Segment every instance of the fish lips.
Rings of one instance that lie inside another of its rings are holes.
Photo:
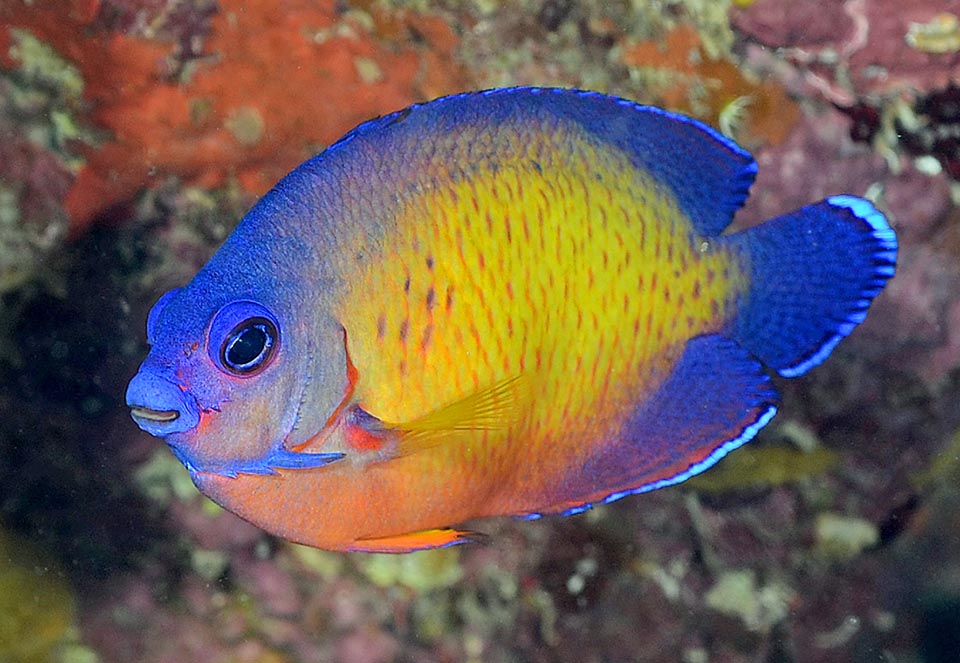
[[[155,372],[143,367],[131,381],[126,392],[126,401],[133,419],[141,429],[155,436],[163,438],[172,434],[188,432],[200,423],[200,409],[196,399],[178,384]]]

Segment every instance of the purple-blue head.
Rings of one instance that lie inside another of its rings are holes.
[[[144,431],[164,439],[189,469],[225,473],[257,469],[258,463],[317,434],[346,392],[346,373],[342,334],[329,314],[329,282],[317,278],[310,247],[270,232],[280,218],[291,225],[294,210],[276,206],[276,196],[268,196],[253,210],[203,270],[187,286],[168,292],[156,303],[147,320],[147,339],[152,349],[127,389],[126,399],[134,420]]]

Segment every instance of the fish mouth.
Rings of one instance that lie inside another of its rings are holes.
[[[142,419],[150,421],[165,423],[173,421],[180,417],[180,412],[176,410],[154,410],[149,408],[137,406],[132,406],[130,409],[132,416],[136,419]]]

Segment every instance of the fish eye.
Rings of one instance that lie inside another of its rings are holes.
[[[263,368],[271,358],[277,334],[276,328],[271,321],[264,318],[253,318],[243,322],[228,334],[221,350],[221,363],[236,375],[248,375]]]
[[[208,353],[216,365],[225,372],[238,377],[250,377],[259,373],[269,365],[275,356],[280,343],[280,335],[278,325],[272,314],[264,307],[254,302],[246,301],[238,301],[225,305],[213,318],[208,337]]]

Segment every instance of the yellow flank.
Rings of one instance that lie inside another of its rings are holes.
[[[370,413],[386,422],[410,422],[503,381],[520,378],[528,397],[512,425],[477,436],[468,450],[449,451],[444,462],[460,463],[461,474],[472,464],[506,480],[522,465],[534,462],[542,481],[556,480],[577,456],[587,457],[584,441],[617,434],[624,417],[665,378],[689,337],[719,328],[746,280],[736,258],[697,235],[672,198],[619,152],[604,145],[599,151],[586,139],[566,134],[523,149],[496,170],[476,169],[467,177],[425,182],[418,193],[398,203],[396,229],[383,239],[382,252],[365,262],[362,272],[354,275],[337,314],[347,331],[348,350],[359,375],[355,398]],[[532,491],[539,479],[523,478]]]

